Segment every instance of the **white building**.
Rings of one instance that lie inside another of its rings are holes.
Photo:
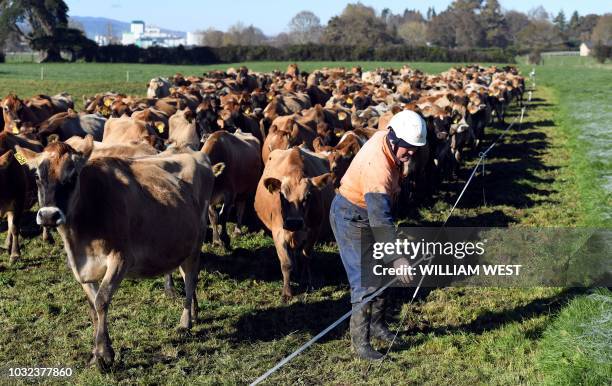
[[[582,42],[580,46],[580,56],[589,56],[591,52],[592,47],[592,43],[590,42]]]
[[[187,34],[187,38],[186,42],[188,46],[198,46],[203,44],[204,38],[204,32],[200,31],[195,31],[193,32],[188,32]]]
[[[134,44],[142,48],[147,48],[152,46],[173,47],[186,44],[186,39],[180,36],[162,32],[159,27],[151,26],[146,26],[143,21],[132,21],[130,28],[130,32],[122,34],[122,38],[121,43],[124,45]]]

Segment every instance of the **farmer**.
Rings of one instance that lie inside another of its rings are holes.
[[[362,236],[370,236],[365,239],[374,240],[373,227],[389,229],[387,234],[394,234],[395,229],[391,212],[392,198],[398,193],[403,164],[409,161],[416,153],[419,147],[426,145],[426,123],[416,112],[405,110],[393,116],[388,125],[386,130],[375,133],[358,152],[341,181],[340,186],[330,208],[330,222],[350,284],[351,290],[352,315],[350,321],[350,331],[353,350],[361,359],[378,360],[384,355],[372,348],[370,341],[371,337],[391,342],[393,335],[384,324],[385,300],[383,295],[377,297],[367,304],[362,305],[362,300],[378,289],[374,287],[362,287],[361,282],[361,247],[368,249],[368,245],[360,246]],[[384,258],[385,263],[404,270],[410,265],[405,257],[390,256]],[[410,281],[410,275],[399,276],[400,283],[407,285]]]

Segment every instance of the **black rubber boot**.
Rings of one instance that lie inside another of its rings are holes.
[[[378,360],[382,359],[383,355],[372,348],[369,339],[370,313],[371,303],[368,303],[359,308],[360,303],[355,303],[352,307],[353,312],[350,321],[350,330],[352,346],[354,351],[360,358],[368,360]]]
[[[387,327],[385,322],[386,302],[385,297],[381,297],[375,298],[372,302],[371,311],[370,332],[370,336],[390,343],[394,338],[395,334],[392,333]]]

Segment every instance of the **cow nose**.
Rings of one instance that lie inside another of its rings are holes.
[[[303,229],[304,223],[303,219],[299,218],[289,218],[284,221],[284,225],[283,228],[290,231],[298,231],[302,229]]]
[[[55,207],[43,207],[38,210],[37,214],[36,219],[37,224],[43,226],[57,226],[65,223],[65,216],[59,208]]]

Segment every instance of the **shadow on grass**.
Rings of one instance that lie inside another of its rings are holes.
[[[547,314],[553,314],[558,312],[575,297],[586,293],[589,289],[581,288],[569,288],[556,295],[550,297],[533,300],[532,302],[512,309],[496,312],[488,311],[483,313],[471,322],[463,325],[446,327],[433,327],[427,326],[420,328],[413,326],[409,334],[418,333],[440,335],[447,335],[459,332],[463,332],[479,334],[500,328],[507,324],[524,320]],[[540,338],[542,331],[533,330],[528,332],[529,339],[536,339]]]
[[[229,254],[221,256],[210,253],[202,253],[201,268],[211,273],[216,271],[228,275],[230,279],[239,280],[252,279],[269,282],[276,282],[282,279],[279,260],[274,245],[251,250],[240,248],[236,248]],[[323,285],[338,285],[346,282],[346,276],[338,253],[315,251],[311,265],[313,280],[313,286],[317,288]],[[297,263],[292,274],[292,279],[298,279],[302,268]],[[295,294],[301,294],[300,288],[296,288]]]
[[[557,167],[545,165],[542,156],[550,146],[550,139],[547,133],[533,130],[539,128],[555,126],[555,122],[549,119],[545,119],[529,121],[529,110],[526,111],[527,121],[510,129],[505,136],[489,153],[489,157],[484,160],[484,177],[481,165],[458,205],[458,208],[471,210],[462,216],[455,214],[449,221],[449,225],[462,226],[506,226],[519,220],[515,214],[503,207],[510,207],[523,209],[545,204],[556,204],[550,197],[555,191],[550,188],[554,179],[537,176],[542,172],[555,171]],[[472,172],[474,166],[468,167],[464,164],[456,178],[443,181],[435,194],[420,203],[409,203],[403,208],[404,214],[417,224],[424,226],[439,226],[439,223],[428,221],[421,217],[418,207],[430,207],[441,201],[446,202],[449,207],[454,204]],[[486,137],[479,149],[468,149],[464,155],[464,160],[468,161],[468,165],[474,165],[473,161],[477,160],[480,153],[498,138],[501,132],[488,127]],[[508,112],[508,122],[521,111],[514,105]],[[508,123],[500,126],[500,128],[506,128]],[[529,109],[534,108],[533,104],[529,104]],[[544,101],[540,97],[538,101]]]
[[[313,303],[296,302],[282,307],[276,307],[258,311],[254,313],[243,315],[235,325],[235,332],[224,337],[235,342],[273,341],[299,331],[301,333],[306,332],[312,335],[316,335],[336,320],[350,309],[350,301],[348,294],[337,300],[324,300]],[[318,341],[323,342],[340,338],[345,333],[348,322],[346,320]]]

